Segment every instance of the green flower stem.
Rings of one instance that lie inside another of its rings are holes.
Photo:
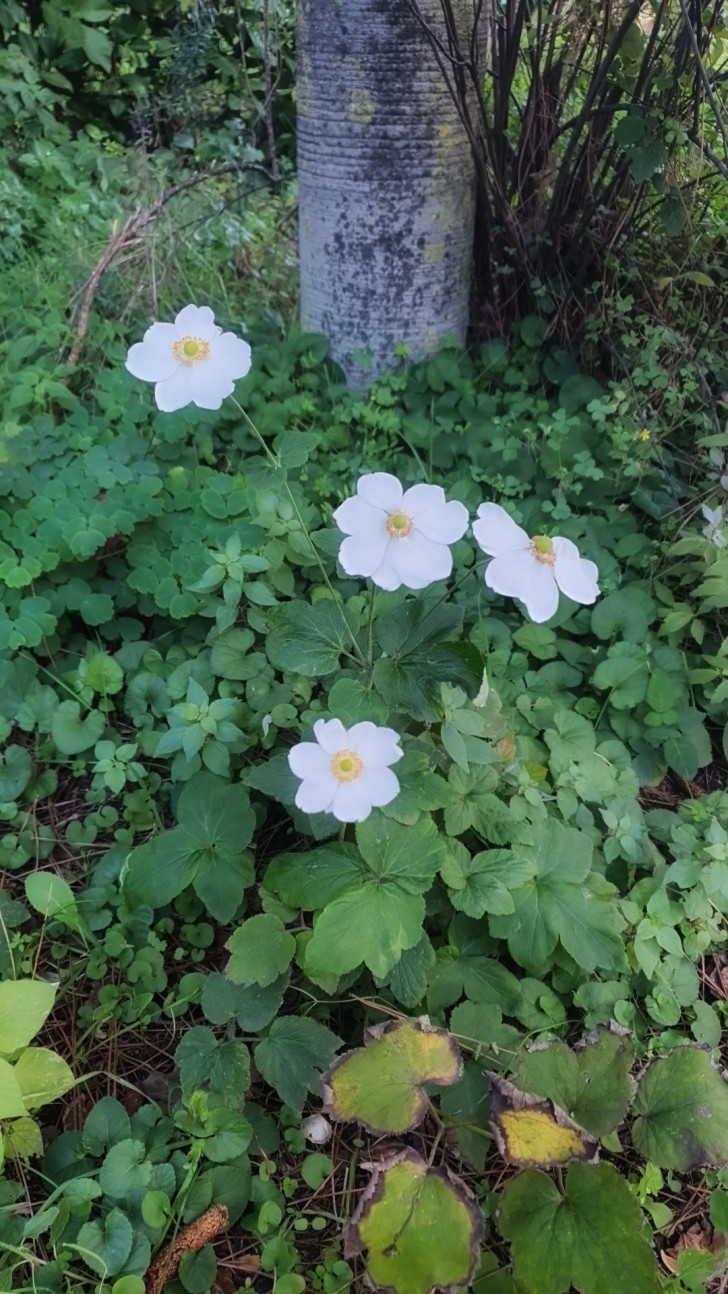
[[[373,624],[374,608],[376,592],[375,586],[371,582],[366,632],[365,655],[365,688],[371,689],[373,667]]]
[[[365,665],[364,659],[353,635],[342,609],[340,600],[334,589],[319,553],[317,551],[294,496],[284,474],[283,486],[293,509],[294,514],[310,546],[325,583],[338,609],[352,645],[357,663]],[[229,397],[257,440],[273,470],[279,472],[283,470],[283,465],[279,456],[273,453],[250,417],[235,397]]]

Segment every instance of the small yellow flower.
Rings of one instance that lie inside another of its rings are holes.
[[[651,440],[651,433],[648,428],[643,428],[639,433],[639,439],[644,442]]]

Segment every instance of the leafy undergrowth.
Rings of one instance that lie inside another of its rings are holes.
[[[0,988],[45,994],[37,1012],[8,998],[24,1029],[0,1042],[0,1101],[6,1173],[0,1185],[0,1286],[16,1290],[208,1291],[341,1292],[365,1276],[406,1294],[471,1282],[484,1294],[701,1289],[721,1265],[728,1222],[724,1085],[716,1067],[726,1013],[725,914],[728,910],[728,798],[722,773],[728,690],[720,613],[728,603],[728,573],[719,519],[693,521],[699,498],[722,499],[715,442],[665,437],[634,419],[626,393],[585,377],[526,320],[509,347],[491,342],[474,361],[451,350],[382,380],[364,400],[346,391],[320,337],[253,338],[253,368],[236,390],[244,408],[162,414],[122,366],[132,335],[108,325],[104,362],[44,379],[9,346],[10,399],[0,431],[0,818]],[[420,591],[386,591],[342,570],[334,510],[364,475],[385,470],[407,486],[434,480],[473,517],[483,500],[501,503],[532,536],[564,535],[598,568],[601,597],[590,607],[561,598],[556,615],[538,624],[483,582],[484,556],[469,532],[452,544],[454,574]],[[286,758],[293,745],[315,747],[313,725],[330,719],[391,729],[403,754],[393,765],[399,792],[355,824],[295,806],[301,783]],[[588,1048],[601,1047],[625,1092],[608,1115],[582,1095]],[[535,1210],[558,1232],[559,1263],[545,1262],[528,1230]],[[679,1081],[694,1103],[677,1125],[663,1097],[678,1081],[659,1066],[687,1066]],[[444,1215],[449,1245],[423,1241]],[[593,1251],[584,1239],[598,1216],[604,1239]],[[394,1197],[406,1204],[392,1234]]]

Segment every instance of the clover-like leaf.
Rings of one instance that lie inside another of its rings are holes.
[[[562,1191],[551,1178],[539,1170],[529,1169],[512,1179],[505,1189],[499,1214],[500,1230],[510,1242],[516,1280],[531,1294],[563,1294],[575,1287],[582,1294],[655,1294],[659,1287],[655,1257],[642,1229],[643,1218],[639,1203],[627,1183],[611,1165],[576,1163],[568,1169]]]
[[[550,1099],[593,1136],[601,1137],[617,1128],[624,1118],[634,1093],[634,1082],[629,1073],[634,1060],[634,1045],[631,1038],[623,1032],[599,1030],[585,1039],[582,1046],[573,1050],[560,1040],[537,1046],[519,1055],[512,1081],[520,1090]]]
[[[484,1219],[477,1201],[468,1188],[445,1168],[430,1169],[414,1150],[407,1149],[380,1161],[373,1169],[373,1176],[345,1233],[345,1257],[353,1257],[364,1249],[368,1275],[377,1285],[393,1289],[398,1294],[427,1294],[435,1288],[451,1290],[470,1284],[479,1262]]]
[[[434,1027],[424,1018],[416,1021],[394,1020],[366,1029],[364,1047],[346,1053],[338,1059],[324,1077],[324,1111],[335,1120],[358,1120],[373,1132],[403,1133],[417,1126],[425,1115],[428,1099],[424,1085],[430,1083],[440,1086],[450,1086],[460,1077],[462,1061],[455,1039],[446,1031]]]
[[[666,1057],[655,1061],[647,1068],[639,1083],[634,1104],[635,1121],[632,1130],[632,1139],[637,1151],[661,1167],[685,1171],[701,1164],[723,1165],[728,1162],[728,1085],[720,1076],[706,1051],[689,1045],[678,1047]]]
[[[549,1099],[522,1092],[511,1083],[489,1073],[491,1126],[501,1153],[508,1162],[524,1166],[553,1167],[576,1161],[594,1162],[598,1155],[599,1143]]]

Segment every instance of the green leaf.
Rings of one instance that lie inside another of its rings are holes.
[[[125,877],[125,889],[132,906],[145,904],[155,908],[166,905],[191,883],[213,917],[222,922],[228,920],[239,905],[244,890],[254,879],[252,860],[244,851],[252,836],[255,820],[246,789],[238,784],[225,783],[211,773],[196,774],[185,786],[177,806],[178,826],[157,836],[130,852]]]
[[[337,1049],[341,1046],[341,1040],[324,1026],[307,1017],[278,1017],[271,1026],[268,1035],[256,1045],[254,1053],[256,1065],[264,1079],[296,1114],[300,1115],[308,1091],[320,1092],[321,1086],[320,1074],[330,1066]]]
[[[637,1150],[653,1163],[665,1168],[687,1171],[700,1164],[724,1165],[728,1160],[728,1086],[713,1065],[707,1052],[692,1046],[680,1046],[665,1058],[654,1061],[643,1074],[638,1086],[634,1104],[635,1120],[632,1129],[632,1140]]]
[[[25,1116],[27,1112],[21,1089],[13,1067],[5,1059],[0,1059],[0,1119],[10,1119]],[[0,1163],[2,1162],[1,1151],[0,1152]]]
[[[150,1160],[146,1159],[146,1152],[143,1142],[136,1139],[130,1138],[115,1143],[109,1150],[100,1169],[99,1182],[105,1195],[113,1199],[125,1199],[140,1189],[148,1186],[151,1178],[153,1166]]]
[[[0,982],[0,1055],[10,1055],[28,1046],[43,1025],[53,1006],[57,989],[46,981],[24,979]]]
[[[83,1224],[76,1239],[76,1243],[83,1261],[98,1275],[104,1277],[117,1274],[125,1264],[132,1250],[133,1234],[132,1224],[124,1213],[118,1208],[113,1208],[102,1221],[90,1221]]]
[[[514,846],[513,854],[524,853],[536,869],[533,878],[513,892],[515,911],[512,915],[491,917],[489,922],[492,935],[507,939],[511,956],[527,969],[536,969],[547,961],[559,940],[575,961],[589,972],[600,966],[608,968],[621,967],[625,961],[620,933],[623,924],[616,905],[616,891],[597,873],[591,871],[592,843],[586,834],[551,819],[534,822],[531,827],[531,846]]]
[[[647,590],[639,586],[629,586],[599,598],[591,614],[591,631],[600,639],[607,640],[619,635],[624,642],[640,644],[645,642],[650,624],[654,617],[655,612],[654,603]]]
[[[60,703],[54,711],[51,726],[51,735],[60,754],[69,756],[79,754],[94,745],[101,737],[106,726],[106,717],[99,710],[90,710],[83,720],[80,716],[80,704],[75,701],[67,700]]]
[[[290,907],[311,910],[321,909],[338,896],[361,883],[367,874],[366,865],[351,845],[330,844],[306,853],[283,854],[274,859],[267,869],[264,880],[265,888],[278,897]]]
[[[422,1121],[429,1105],[425,1085],[451,1086],[461,1074],[461,1057],[456,1043],[447,1031],[435,1028],[426,1021],[393,1020],[367,1029],[364,1035],[364,1047],[344,1053],[324,1076],[324,1112],[336,1120],[358,1120],[372,1132],[401,1133],[408,1132]]]
[[[574,1051],[562,1042],[553,1042],[545,1047],[537,1047],[520,1054],[511,1081],[523,1091],[548,1098],[567,1112],[570,1117],[593,1135],[600,1138],[614,1130],[622,1123],[634,1094],[634,1083],[629,1073],[634,1060],[634,1045],[631,1037],[615,1032],[600,1030],[587,1038],[583,1046]]]
[[[258,1033],[272,1020],[280,1008],[290,978],[287,973],[263,989],[258,985],[242,986],[231,984],[222,974],[214,973],[206,978],[202,993],[201,1006],[206,1018],[213,1024],[223,1024],[234,1018],[243,1032]]]
[[[232,628],[221,634],[214,642],[211,649],[210,666],[216,676],[231,680],[246,680],[250,675],[250,654],[255,641],[255,635],[248,629]]]
[[[407,892],[395,884],[373,882],[348,891],[330,903],[317,918],[312,938],[306,947],[305,971],[315,981],[340,977],[363,963],[379,978],[385,978],[396,964],[404,950],[420,942],[425,912],[425,903],[421,894]]]
[[[472,1050],[475,1058],[490,1070],[503,1071],[512,1068],[524,1039],[520,1031],[510,1025],[503,1023],[501,1010],[496,1004],[465,1001],[452,1010],[450,1021],[450,1030],[464,1046]]]
[[[206,1244],[197,1253],[189,1250],[181,1257],[179,1268],[179,1279],[184,1289],[190,1294],[206,1294],[213,1286],[217,1272],[217,1260],[212,1245]]]
[[[100,1157],[107,1148],[122,1140],[130,1137],[131,1127],[129,1117],[120,1102],[108,1095],[102,1098],[93,1106],[84,1123],[81,1140],[81,1147],[95,1157]]]
[[[384,700],[357,680],[340,677],[331,689],[328,699],[328,707],[331,714],[339,718],[347,728],[360,721],[369,720],[380,726],[387,723],[389,716],[389,709]]]
[[[510,1241],[515,1278],[532,1294],[564,1294],[574,1286],[582,1294],[657,1294],[659,1287],[655,1258],[642,1230],[642,1214],[638,1201],[626,1182],[610,1164],[574,1164],[567,1170],[563,1191],[542,1171],[528,1168],[507,1184],[499,1213],[500,1232]]]
[[[76,1081],[70,1068],[62,1057],[49,1049],[33,1047],[29,1047],[20,1056],[14,1065],[14,1073],[21,1090],[26,1108],[32,1110],[57,1099],[71,1089]]]
[[[23,747],[11,744],[5,747],[4,752],[0,752],[0,801],[9,802],[18,799],[27,786],[32,774],[32,762],[29,752]]]
[[[368,1275],[374,1284],[396,1290],[396,1294],[428,1294],[435,1288],[455,1289],[470,1284],[478,1266],[483,1228],[483,1217],[476,1199],[465,1185],[445,1168],[430,1169],[414,1150],[406,1149],[379,1162],[345,1233],[346,1252],[353,1254],[360,1249],[365,1250]]]
[[[270,617],[271,628],[266,641],[266,651],[271,664],[276,668],[311,677],[317,677],[331,673],[338,667],[341,653],[351,650],[357,628],[353,618],[341,605],[329,599],[322,599],[313,604],[298,602],[288,603],[274,610]]]
[[[532,866],[527,858],[514,855],[509,850],[499,849],[488,850],[471,856],[466,848],[457,841],[453,841],[440,870],[453,906],[473,918],[480,918],[487,912],[497,915],[508,914],[514,912],[514,903],[511,891],[516,889],[532,875]]]
[[[248,919],[227,939],[226,946],[232,953],[224,974],[235,984],[258,984],[263,987],[270,984],[288,968],[295,952],[296,942],[294,936],[287,932],[279,918],[273,914],[262,913]]]
[[[243,1042],[233,1039],[218,1040],[209,1028],[202,1026],[195,1026],[187,1030],[175,1051],[175,1061],[180,1071],[180,1081],[185,1097],[208,1082],[211,1089],[225,1099],[230,1098],[237,1106],[250,1085],[250,1061],[248,1049]]]
[[[419,942],[411,948],[404,950],[399,960],[389,973],[386,981],[378,981],[379,986],[386,982],[396,1001],[408,1008],[415,1006],[423,999],[427,991],[430,974],[435,964],[435,954],[428,937],[424,933]]]
[[[596,666],[592,678],[594,686],[600,689],[610,689],[609,702],[617,709],[631,709],[645,699],[649,678],[649,665],[642,645],[626,642],[618,642],[609,648],[606,659]]]

